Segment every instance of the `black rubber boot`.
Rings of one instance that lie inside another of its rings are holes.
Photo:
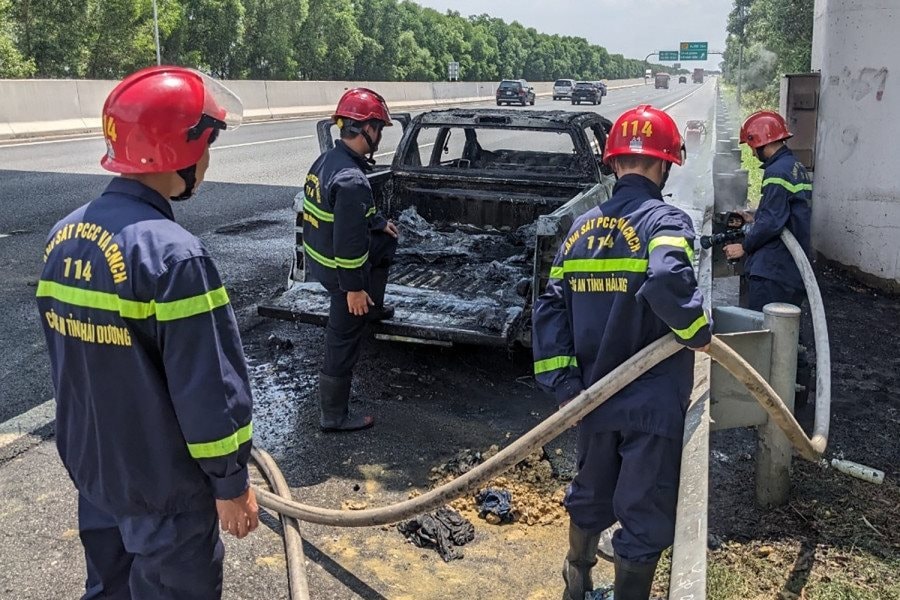
[[[376,321],[385,320],[393,318],[395,312],[393,307],[384,305],[386,286],[388,281],[389,271],[388,267],[376,267],[371,269],[369,277],[370,297],[375,305],[369,308],[366,318],[370,321]]]
[[[328,432],[354,431],[368,428],[374,425],[374,418],[370,416],[349,416],[349,405],[351,386],[351,377],[333,377],[320,373],[319,378],[320,420],[321,431]]]
[[[658,560],[651,563],[639,563],[626,560],[616,554],[615,559],[615,580],[613,596],[615,600],[648,600],[650,594]]]
[[[564,563],[563,576],[566,586],[563,596],[563,600],[583,600],[585,593],[593,590],[593,583],[590,570],[598,563],[596,555],[600,534],[589,534],[570,521],[569,530],[569,550]]]
[[[597,551],[597,555],[601,558],[609,562],[614,562],[614,551],[612,541],[615,532],[619,530],[622,526],[617,522],[602,532],[600,538]]]

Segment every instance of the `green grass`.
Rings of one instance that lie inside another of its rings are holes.
[[[750,148],[745,145],[741,145],[742,153],[741,166],[749,172],[748,200],[751,207],[757,207],[760,198],[763,172],[759,167],[760,163]],[[745,92],[742,96],[741,114],[743,119],[755,112],[761,110],[778,110],[778,98],[767,90]],[[722,84],[721,89],[725,98],[734,104],[736,100],[736,91],[734,86],[729,84]]]
[[[761,193],[761,185],[763,177],[763,171],[760,167],[760,162],[756,157],[751,148],[745,144],[741,144],[741,164],[742,168],[748,171],[748,200],[751,207],[756,208],[759,202]]]
[[[738,599],[751,598],[756,591],[755,587],[748,578],[747,574],[723,564],[714,561],[708,563],[707,572],[707,586],[708,592],[707,597],[716,599],[733,598]]]
[[[900,555],[878,556],[859,549],[840,548],[822,544],[818,545],[815,558],[797,573],[795,563],[801,551],[799,542],[781,541],[769,546],[771,554],[764,555],[760,550],[765,545],[758,542],[741,543],[731,542],[717,551],[708,553],[707,578],[707,599],[712,600],[900,600]],[[654,583],[654,597],[664,598],[668,591],[671,562],[671,550],[667,550],[661,557]]]

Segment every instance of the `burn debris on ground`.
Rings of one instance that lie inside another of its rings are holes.
[[[514,515],[512,503],[512,496],[508,489],[487,488],[480,491],[475,495],[475,500],[480,518],[484,519],[493,524],[507,523],[514,521]]]
[[[412,519],[399,523],[396,528],[412,543],[421,548],[435,548],[443,560],[447,562],[463,558],[463,553],[458,549],[474,539],[475,533],[474,527],[467,519],[451,508],[444,506],[433,512],[424,514]]]
[[[566,482],[554,476],[552,466],[541,450],[530,455],[512,469],[488,482],[485,488],[502,489],[508,491],[515,500],[511,511],[512,521],[529,526],[540,525],[548,525],[567,516],[563,503]],[[482,452],[465,449],[448,461],[432,469],[430,479],[435,487],[455,478],[496,454],[500,450],[496,444]],[[456,499],[450,505],[466,515],[478,516],[479,510],[476,496]],[[488,523],[498,524],[499,520],[491,518]]]

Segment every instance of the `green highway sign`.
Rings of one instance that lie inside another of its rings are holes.
[[[679,61],[679,51],[659,51],[658,55],[660,61]]]
[[[689,60],[695,60],[704,61],[708,59],[708,42],[682,42],[680,45],[680,60],[684,61]]]

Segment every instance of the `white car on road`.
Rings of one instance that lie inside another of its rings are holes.
[[[571,98],[572,90],[574,89],[575,81],[571,79],[560,79],[555,81],[553,88],[553,100],[555,101],[561,99],[567,99]]]

